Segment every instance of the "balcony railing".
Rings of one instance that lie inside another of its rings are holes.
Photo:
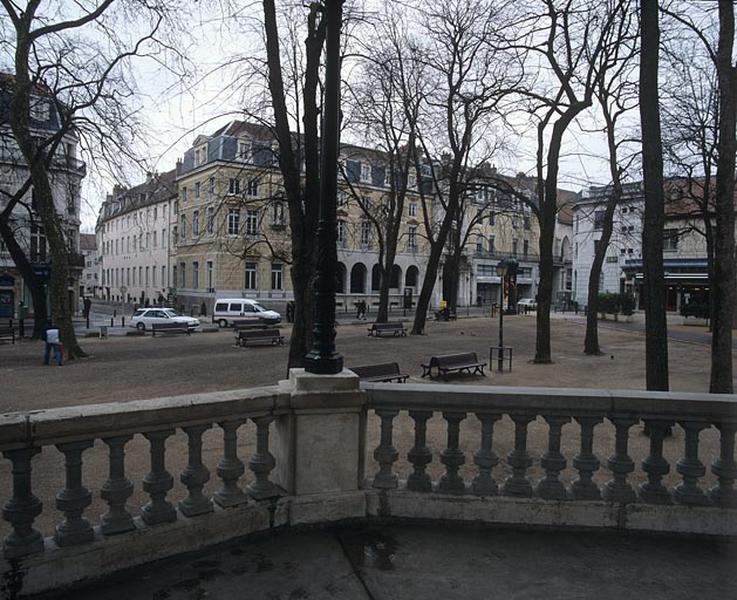
[[[53,156],[51,163],[53,167],[77,172],[83,176],[86,172],[86,166],[85,161],[62,154]],[[14,165],[26,165],[26,162],[20,150],[6,147],[0,147],[0,162],[7,163]]]
[[[734,536],[737,532],[735,438],[737,430],[737,396],[680,393],[414,384],[364,384],[361,391],[350,371],[330,378],[292,373],[289,381],[270,387],[124,403],[115,403],[0,415],[0,451],[12,464],[12,494],[2,514],[12,528],[4,543],[0,572],[19,595],[34,593],[274,527],[362,518],[434,519],[529,525],[602,527]],[[55,448],[65,459],[65,480],[54,501],[61,518],[46,541],[33,522],[57,517],[31,492],[42,449],[45,461]],[[99,465],[104,451],[110,474],[102,482],[82,479],[87,455]],[[179,478],[184,487],[176,505],[167,498],[175,483],[167,464],[184,461]],[[400,463],[395,422],[398,418],[411,423],[407,448]],[[644,423],[649,429],[648,449],[633,450],[633,426]],[[107,506],[94,526],[85,516],[93,500],[93,489]],[[129,501],[139,485],[149,498],[134,515]],[[219,458],[212,496],[206,489],[213,467],[205,465],[212,452]],[[664,452],[664,437],[677,425],[680,452],[672,445]],[[708,436],[713,458],[708,477],[701,442]],[[249,485],[241,484],[247,466],[238,455],[251,447],[247,468],[251,473]],[[367,461],[366,441],[375,439],[374,464]],[[148,474],[131,475],[143,462],[148,457]],[[24,577],[13,577],[22,559]],[[171,450],[174,439],[182,440],[176,453]],[[534,445],[528,437],[532,428],[537,432]],[[126,465],[126,446],[132,448]]]

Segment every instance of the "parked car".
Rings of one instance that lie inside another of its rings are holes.
[[[130,320],[129,327],[135,328],[141,331],[151,330],[153,324],[177,323],[186,324],[190,330],[194,329],[201,324],[198,319],[182,315],[173,309],[169,308],[143,308],[135,311]]]
[[[517,302],[517,309],[518,313],[521,312],[526,312],[530,310],[537,310],[537,304],[535,299],[531,298],[525,298]]]
[[[224,298],[216,300],[212,318],[213,323],[217,323],[221,328],[229,327],[235,321],[247,321],[255,323],[270,324],[268,325],[281,323],[281,315],[277,312],[266,308],[254,300],[241,298]]]

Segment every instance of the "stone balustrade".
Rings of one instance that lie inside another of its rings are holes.
[[[12,491],[1,515],[12,527],[3,544],[0,580],[12,583],[16,596],[34,593],[259,531],[278,527],[380,517],[436,519],[512,524],[628,528],[737,536],[737,465],[734,454],[737,425],[737,397],[701,394],[423,384],[361,384],[349,370],[337,376],[310,375],[294,370],[287,381],[268,387],[134,402],[76,407],[0,415],[0,452],[12,464],[12,481],[2,483]],[[32,460],[44,448],[62,454],[65,480],[50,508],[35,496]],[[132,482],[126,468],[126,446],[134,439],[146,440],[146,476]],[[95,441],[103,442],[108,462],[102,481],[90,481],[84,470],[85,454]],[[177,431],[186,438],[186,466],[179,474],[167,470],[167,442]],[[636,464],[630,452],[633,425],[640,423],[649,427],[649,454]],[[672,465],[663,454],[664,439],[672,426],[684,430],[681,457]],[[412,421],[412,446],[402,457],[395,446],[395,421],[399,415]],[[701,432],[708,428],[720,434],[719,451],[705,466],[699,447]],[[219,463],[212,473],[203,459],[203,434],[218,432]],[[53,534],[45,539],[33,524],[44,510],[59,510]],[[613,431],[609,458],[595,454],[595,442],[606,427]],[[254,449],[247,461],[239,457],[238,446],[250,421]],[[470,454],[464,449],[467,424],[477,421],[479,445]],[[547,427],[534,452],[527,440],[532,422]],[[512,424],[509,446],[500,447],[498,432],[502,421]],[[439,417],[445,422],[443,436],[429,439],[428,425]],[[102,498],[107,509],[96,518],[88,513],[93,497]],[[148,500],[137,508],[129,505],[135,487],[144,491]],[[177,474],[185,492],[178,502],[171,494]],[[574,457],[561,446],[573,434],[578,449]],[[702,484],[709,466],[714,485]],[[377,438],[376,447],[367,451],[367,439]],[[252,475],[247,486],[241,481],[248,468]],[[665,485],[675,472],[680,480],[674,485]],[[396,467],[404,460],[406,477]],[[370,455],[377,465],[366,467]],[[443,471],[434,482],[431,472]]]
[[[694,507],[737,508],[737,492],[734,485],[737,474],[734,449],[737,426],[737,400],[735,396],[661,392],[489,387],[461,385],[363,384],[369,405],[380,419],[380,443],[373,453],[379,467],[370,485],[379,490],[403,489],[414,492],[508,497],[568,502],[601,500],[622,505],[633,503],[656,505],[674,504]],[[415,422],[415,445],[406,455],[412,471],[403,484],[393,469],[399,457],[392,440],[393,420],[403,410]],[[459,449],[459,424],[466,419],[477,419],[481,425],[480,446],[472,458],[479,472],[471,481],[462,481],[457,471],[468,459]],[[426,421],[438,413],[446,422],[447,444],[438,454],[445,471],[434,485],[425,470],[433,455],[426,441]],[[505,415],[514,423],[514,442],[505,458],[512,472],[504,481],[496,481],[492,471],[501,461],[492,448],[495,424]],[[614,447],[605,464],[611,477],[602,487],[593,482],[593,474],[602,468],[601,460],[593,453],[595,429],[606,420],[615,428]],[[717,483],[707,490],[698,483],[707,472],[699,457],[699,432],[714,426],[720,433],[720,451],[710,466]],[[637,467],[628,452],[631,430],[636,423],[643,423],[649,431],[649,455],[640,462],[645,481],[636,486],[629,480]],[[580,429],[580,449],[571,462],[578,475],[571,481],[563,482],[561,476],[569,461],[561,452],[562,426],[570,422],[576,422]],[[548,428],[547,447],[540,457],[532,457],[527,444],[528,425],[541,416]],[[684,429],[685,437],[681,458],[673,466],[663,457],[663,441],[674,424]],[[673,467],[682,480],[669,491],[661,481]],[[527,473],[536,458],[546,474],[536,482]]]

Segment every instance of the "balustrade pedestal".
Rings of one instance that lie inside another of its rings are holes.
[[[280,382],[280,391],[290,395],[290,409],[287,414],[277,416],[273,426],[271,451],[277,463],[271,474],[271,480],[290,495],[321,494],[358,490],[364,474],[365,430],[365,396],[359,389],[359,378],[347,369],[336,375],[319,375],[308,373],[303,369],[291,369],[288,380]]]

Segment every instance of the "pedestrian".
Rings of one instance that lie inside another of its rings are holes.
[[[62,366],[63,364],[62,356],[63,352],[60,336],[60,330],[52,323],[47,326],[44,337],[45,342],[44,365],[50,366],[50,355],[52,350],[58,366]]]
[[[91,301],[89,297],[84,297],[83,304],[83,310],[84,318],[87,319],[89,318],[91,307]]]

